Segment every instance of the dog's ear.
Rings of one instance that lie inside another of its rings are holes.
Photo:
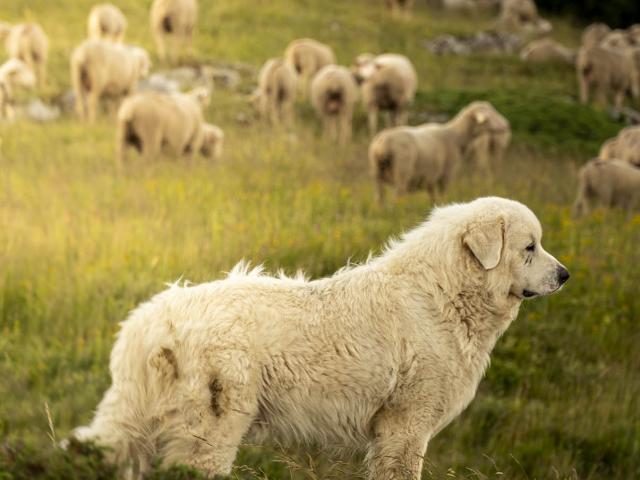
[[[472,224],[462,238],[464,244],[486,270],[490,270],[496,267],[499,263],[501,258],[504,240],[504,220],[500,218],[493,221]]]

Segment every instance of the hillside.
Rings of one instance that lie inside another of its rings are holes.
[[[247,75],[238,91],[217,88],[205,117],[226,130],[225,156],[219,163],[163,158],[149,164],[136,157],[121,176],[114,169],[114,120],[105,115],[91,127],[68,115],[53,124],[0,124],[0,439],[0,478],[115,478],[94,453],[64,453],[52,447],[51,434],[59,441],[74,427],[87,422],[108,384],[108,358],[119,323],[136,304],[178,279],[200,282],[219,278],[242,258],[290,273],[301,268],[314,278],[330,274],[348,262],[364,261],[370,251],[379,252],[385,241],[424,220],[432,206],[425,193],[413,194],[380,209],[374,204],[366,157],[368,142],[364,113],[358,111],[354,142],[342,149],[321,141],[319,124],[308,104],[298,104],[295,133],[275,131],[257,122],[238,122],[238,114],[251,118],[248,96],[254,81]],[[488,99],[513,123],[514,144],[491,178],[482,178],[467,165],[441,201],[463,201],[487,194],[519,199],[535,211],[545,228],[544,246],[572,271],[572,280],[560,294],[525,303],[518,319],[499,342],[490,367],[471,406],[429,444],[424,478],[596,479],[623,480],[640,477],[640,364],[639,345],[640,215],[629,220],[621,212],[601,210],[579,221],[570,218],[578,167],[596,154],[601,143],[624,126],[604,112],[578,105],[574,68],[563,65],[528,66],[514,56],[433,56],[424,43],[441,34],[469,34],[491,26],[491,18],[449,14],[419,6],[411,22],[392,21],[380,1],[300,0],[202,0],[195,50],[198,63],[241,63],[257,68],[269,57],[280,55],[290,40],[308,35],[333,45],[340,62],[348,65],[358,53],[392,51],[407,54],[417,67],[420,83],[410,122],[416,123],[433,114],[451,115],[471,100]],[[69,53],[84,37],[90,0],[16,0],[0,2],[0,21],[38,20],[51,37],[50,80],[40,95],[51,100],[69,88]],[[318,460],[305,449],[246,446],[238,460],[237,478],[290,479],[287,461],[301,465],[298,478],[314,478],[316,469],[333,478],[357,478],[358,453],[345,459]],[[118,0],[129,21],[128,40],[154,51],[148,26],[148,1]],[[552,18],[558,39],[575,47],[581,28],[567,18]],[[151,478],[197,478],[177,470]],[[44,405],[51,411],[52,434]]]

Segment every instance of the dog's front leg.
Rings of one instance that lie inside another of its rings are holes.
[[[430,435],[430,429],[425,427],[423,417],[417,412],[398,411],[392,408],[385,408],[376,415],[373,427],[374,437],[371,442],[367,456],[368,474],[368,480],[419,480],[421,475],[423,460]]]

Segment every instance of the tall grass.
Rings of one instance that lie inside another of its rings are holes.
[[[1,451],[0,469],[19,478],[64,478],[73,459],[60,452],[49,453],[47,401],[58,438],[88,419],[109,382],[107,362],[117,324],[138,303],[180,277],[197,282],[218,278],[242,258],[291,271],[302,268],[315,277],[329,274],[350,260],[360,261],[389,238],[423,220],[432,206],[424,193],[414,194],[382,209],[376,207],[367,173],[367,140],[362,112],[357,117],[355,142],[342,150],[318,140],[318,124],[305,105],[299,105],[300,118],[294,134],[236,122],[238,111],[249,112],[244,93],[219,90],[206,117],[224,127],[228,141],[224,159],[216,163],[167,158],[148,163],[134,157],[123,176],[115,173],[113,120],[105,117],[92,127],[68,117],[47,126],[26,124],[0,126],[0,436],[12,445]],[[380,7],[364,0],[351,1],[202,1],[197,53],[200,60],[243,61],[257,67],[265,58],[279,54],[293,37],[311,36],[333,43],[343,63],[362,51],[400,50],[411,55],[420,73],[420,90],[413,114],[414,122],[424,113],[453,113],[472,98],[488,98],[513,121],[515,144],[491,179],[480,178],[468,164],[442,201],[460,201],[491,193],[516,198],[531,206],[545,225],[545,246],[572,270],[572,280],[559,295],[526,303],[518,320],[497,346],[492,365],[472,406],[430,444],[424,478],[531,478],[629,479],[640,476],[640,367],[637,298],[640,216],[628,222],[620,212],[601,210],[578,222],[569,218],[577,167],[597,152],[598,145],[621,127],[601,112],[576,105],[573,72],[564,66],[533,68],[506,56],[434,58],[421,42],[442,32],[467,33],[489,25],[489,18],[472,19],[421,10],[410,23],[392,23]],[[89,0],[18,0],[0,3],[0,20],[38,19],[52,39],[51,81],[42,94],[51,98],[69,86],[67,60],[71,48],[83,38]],[[239,457],[237,475],[247,479],[262,470],[271,478],[289,478],[288,467],[266,449],[246,448]],[[151,48],[146,19],[146,2],[119,1],[129,18],[131,40]],[[575,43],[579,33],[558,19],[561,36]],[[49,465],[50,476],[24,465],[29,458],[36,466]],[[315,467],[299,471],[299,478],[311,478]],[[14,446],[20,439],[28,444],[17,453]],[[76,474],[91,470],[77,464]]]

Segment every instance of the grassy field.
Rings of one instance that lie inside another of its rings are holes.
[[[242,258],[291,271],[302,268],[315,277],[329,274],[349,260],[360,261],[389,238],[423,220],[432,206],[425,193],[414,194],[382,209],[375,206],[366,163],[367,138],[363,113],[357,114],[355,142],[342,150],[319,140],[319,126],[307,105],[300,105],[295,133],[275,132],[259,124],[243,125],[236,121],[237,111],[249,112],[245,91],[218,90],[205,117],[226,130],[226,156],[218,163],[164,158],[148,164],[134,158],[123,177],[114,173],[114,121],[105,117],[92,127],[68,117],[50,125],[0,125],[0,439],[0,478],[113,478],[113,472],[99,463],[98,454],[71,455],[52,448],[51,435],[61,439],[70,429],[87,421],[109,383],[107,360],[119,322],[138,303],[180,277],[196,282],[218,278]],[[430,444],[423,478],[640,479],[640,304],[637,293],[640,276],[640,215],[628,221],[621,213],[601,210],[578,222],[570,217],[578,166],[597,153],[600,143],[623,127],[601,112],[577,104],[573,69],[564,65],[529,66],[510,56],[433,57],[423,45],[428,38],[445,33],[465,34],[490,26],[490,19],[448,15],[422,7],[409,23],[391,21],[379,2],[327,0],[203,0],[196,46],[197,60],[223,62],[242,61],[258,67],[267,57],[279,55],[291,39],[308,35],[332,44],[344,64],[363,51],[400,51],[412,57],[420,75],[420,88],[412,116],[415,123],[427,113],[451,113],[476,98],[489,99],[514,125],[514,145],[492,180],[478,178],[471,167],[465,167],[443,201],[461,201],[493,193],[528,203],[545,227],[545,247],[567,265],[574,276],[561,294],[525,304],[518,319],[499,343],[473,405]],[[41,94],[50,99],[69,87],[68,59],[71,49],[83,39],[90,0],[15,0],[0,2],[0,21],[39,20],[51,37],[50,81]],[[357,461],[318,460],[304,448],[282,452],[276,447],[246,447],[238,460],[237,477],[248,478],[312,478],[336,464],[352,473],[332,473],[335,479],[358,474]],[[118,2],[129,18],[129,41],[151,48],[146,1],[122,0]],[[577,43],[580,30],[567,19],[554,19],[558,38],[569,44]],[[151,478],[195,478],[193,473],[174,469]],[[292,475],[286,462],[297,462],[301,470]],[[44,405],[49,407],[54,433],[50,429]]]

